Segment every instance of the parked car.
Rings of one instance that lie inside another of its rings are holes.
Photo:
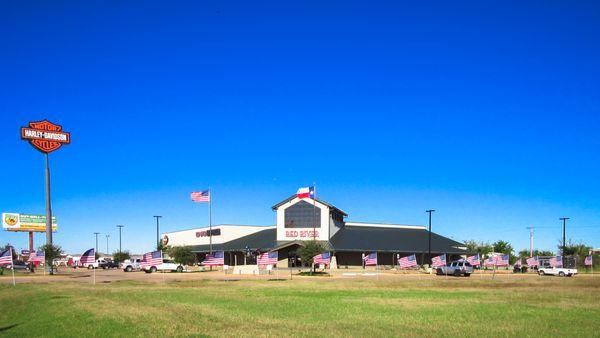
[[[10,264],[5,267],[8,269],[13,269],[14,266],[14,270],[21,270],[28,271],[30,270],[30,266],[26,262],[20,261],[14,261],[14,263],[15,264],[11,265]]]
[[[107,261],[103,258],[99,258],[101,259],[97,259],[95,262],[91,263],[83,264],[83,267],[85,267],[88,269],[96,269],[100,267],[101,267],[101,265],[106,263]]]
[[[141,266],[140,265],[141,259],[135,259],[133,260],[126,260],[120,264],[120,269],[124,270],[125,272],[129,272],[141,270]]]
[[[168,259],[164,259],[162,264],[149,266],[145,266],[141,269],[146,273],[150,273],[158,271],[180,272],[186,271],[185,267]]]
[[[99,267],[106,270],[106,269],[119,268],[119,264],[111,260],[105,260],[104,262],[100,263],[99,262]]]
[[[551,267],[543,266],[545,267],[540,267],[538,270],[538,274],[541,275],[552,275],[557,276],[564,277],[566,276],[571,277],[577,274],[578,273],[578,269],[568,268],[561,268]]]
[[[465,260],[457,260],[459,261],[454,261],[449,264],[451,265],[439,267],[435,270],[437,275],[452,275],[457,277],[461,276],[469,277],[473,272],[473,268],[471,264]]]

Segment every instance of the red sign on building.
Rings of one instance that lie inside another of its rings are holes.
[[[21,138],[30,142],[31,145],[43,153],[49,153],[58,149],[64,144],[70,144],[70,133],[62,131],[62,126],[52,123],[47,120],[35,122],[29,122],[29,127],[21,127]]]

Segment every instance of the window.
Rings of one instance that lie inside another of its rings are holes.
[[[317,228],[321,228],[321,212],[320,208],[316,207],[309,203],[305,201],[301,201],[289,207],[285,211],[284,219],[285,224],[285,228],[313,228],[313,226]]]

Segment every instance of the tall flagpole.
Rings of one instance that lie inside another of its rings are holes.
[[[316,196],[316,184],[317,183],[313,182],[313,225],[313,241],[317,240],[316,239]],[[309,189],[309,196],[310,194],[310,187]]]
[[[209,186],[208,190],[209,194],[209,249],[211,256],[212,254],[212,198],[213,198],[211,189]]]

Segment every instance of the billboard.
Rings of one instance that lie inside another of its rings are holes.
[[[45,232],[46,228],[46,216],[42,215],[36,215],[13,213],[2,213],[2,225],[5,230],[9,231],[32,232]],[[57,224],[56,217],[52,217],[52,231],[56,232],[57,228]]]

